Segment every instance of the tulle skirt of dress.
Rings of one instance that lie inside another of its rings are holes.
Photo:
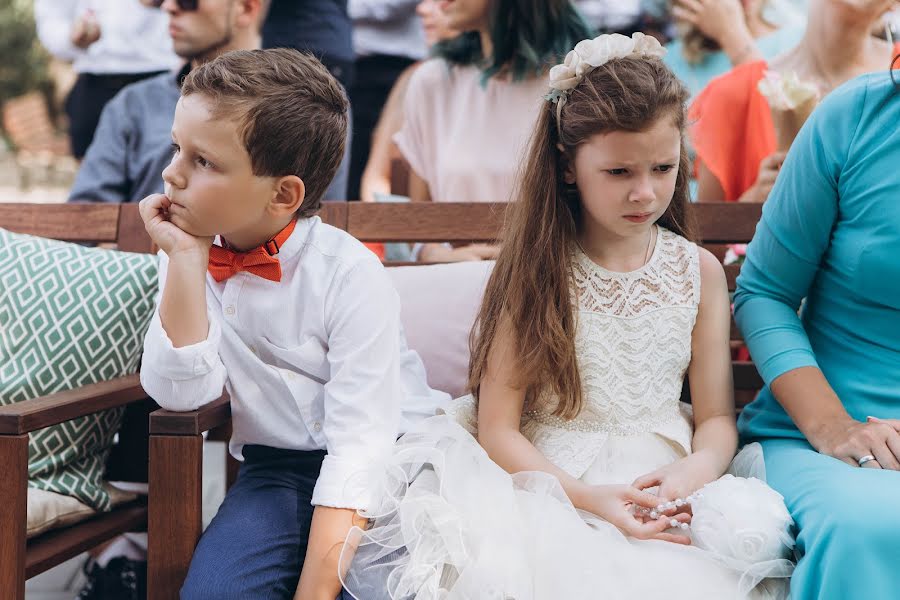
[[[757,480],[726,476],[703,489],[703,497],[693,506],[692,546],[630,539],[604,520],[574,508],[554,476],[536,471],[510,475],[491,460],[473,437],[451,417],[441,416],[426,420],[399,440],[387,465],[377,472],[376,502],[366,514],[373,525],[367,530],[355,529],[348,538],[342,557],[345,589],[357,600],[435,600],[678,599],[786,598],[792,563],[786,559],[794,543],[789,533],[792,523],[779,495]],[[605,463],[625,469],[655,469],[677,458],[678,451],[661,439],[655,451],[641,442],[642,453],[626,452],[628,446],[610,444]],[[626,472],[612,473],[599,462],[582,478],[590,483],[620,483]],[[623,455],[642,457],[639,464],[622,465]]]

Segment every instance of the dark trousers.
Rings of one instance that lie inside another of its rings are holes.
[[[291,600],[296,590],[305,556],[314,507],[310,504],[313,491],[325,455],[324,451],[293,451],[260,446],[246,446],[243,450],[245,459],[236,482],[229,490],[220,509],[203,535],[195,551],[181,595],[182,600]]]
[[[148,73],[100,75],[83,73],[78,76],[74,85],[65,102],[65,110],[69,118],[69,126],[72,154],[78,159],[83,158],[92,140],[103,109],[108,102],[126,85],[160,74],[161,71]]]
[[[368,159],[372,141],[372,137],[383,107],[394,84],[404,70],[415,62],[410,58],[384,55],[374,55],[359,58],[356,63],[354,82],[350,88],[349,95],[353,109],[351,158],[347,197],[351,200],[359,200],[361,178]]]

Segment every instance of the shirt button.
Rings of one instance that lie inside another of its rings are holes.
[[[314,429],[316,432],[320,432],[322,428],[321,423],[319,422],[315,422],[314,425]]]
[[[230,316],[235,314],[235,309],[233,306],[229,306],[225,308],[225,313]]]

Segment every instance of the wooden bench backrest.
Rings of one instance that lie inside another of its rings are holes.
[[[449,242],[492,241],[500,239],[507,203],[426,203],[341,203],[327,204],[320,214],[325,221],[348,232],[363,242]],[[720,256],[723,245],[748,243],[752,238],[761,213],[761,205],[741,203],[691,204],[698,226],[698,230],[702,245]],[[751,361],[734,361],[735,388],[739,390],[756,391],[764,385]],[[740,266],[733,265],[725,267],[729,291],[734,291]],[[731,340],[736,343],[741,340],[740,332],[732,321]]]
[[[122,251],[150,253],[152,249],[152,244],[140,217],[137,204],[30,204],[20,203],[8,204],[0,203],[0,227],[14,232],[65,241],[93,244],[113,244]]]
[[[320,213],[322,220],[347,232],[364,242],[448,242],[491,241],[500,239],[507,203],[338,203],[326,203]],[[136,204],[75,204],[53,205],[27,204],[0,204],[0,227],[13,231],[61,240],[90,243],[113,243],[121,250],[137,252],[150,252],[152,245],[138,213]],[[750,242],[761,214],[761,205],[740,203],[692,204],[703,246],[718,248],[725,244]],[[762,382],[752,362],[736,361],[734,365],[735,388],[739,390],[759,390]],[[729,290],[733,291],[740,266],[725,266]],[[738,342],[741,338],[738,328],[732,324],[731,340]]]

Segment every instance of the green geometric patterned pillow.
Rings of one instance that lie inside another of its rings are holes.
[[[0,230],[0,405],[6,405],[135,373],[142,351],[142,341],[154,309],[158,268],[156,256],[92,248]],[[106,460],[125,409],[120,408],[80,418],[32,433],[29,442],[29,486],[69,495],[99,510],[110,510],[110,498],[102,486]]]

